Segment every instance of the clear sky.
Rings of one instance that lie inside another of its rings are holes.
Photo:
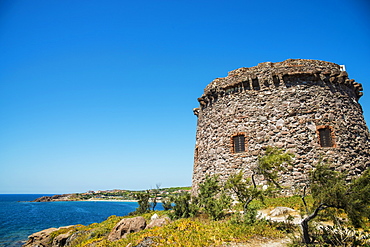
[[[350,78],[364,84],[364,95],[361,100],[366,120],[370,123],[370,3],[366,0],[271,0],[259,1],[237,0],[147,0],[137,1],[115,0],[0,0],[0,193],[65,193],[104,189],[142,189],[155,188],[156,184],[166,187],[191,185],[196,124],[192,109],[198,106],[197,98],[201,96],[206,85],[216,78],[227,76],[227,72],[242,67],[251,67],[266,61],[279,62],[289,58],[318,59],[345,65]]]

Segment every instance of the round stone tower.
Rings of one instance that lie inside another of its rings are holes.
[[[242,170],[248,175],[256,164],[259,155],[263,154],[266,147],[271,146],[285,149],[295,155],[292,165],[288,166],[286,170],[280,174],[280,183],[291,192],[303,185],[307,180],[309,171],[322,159],[329,161],[336,170],[348,173],[348,179],[359,174],[370,165],[370,150],[369,131],[364,120],[362,109],[358,101],[362,94],[362,85],[349,78],[344,67],[330,62],[300,59],[289,59],[278,63],[265,62],[250,68],[242,68],[229,72],[227,77],[214,79],[205,89],[204,93],[198,100],[200,104],[199,108],[194,109],[194,114],[198,116],[193,175],[193,192],[196,193],[199,183],[203,181],[206,175],[218,174],[221,180],[226,180],[229,175]],[[260,178],[259,183],[264,183]]]

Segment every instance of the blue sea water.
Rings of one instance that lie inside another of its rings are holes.
[[[49,228],[80,224],[85,225],[102,222],[111,215],[124,216],[136,209],[138,205],[136,202],[100,202],[88,201],[66,202],[29,202],[44,195],[34,194],[0,194],[0,247],[17,247],[23,245],[30,234]],[[155,209],[162,210],[161,204]]]

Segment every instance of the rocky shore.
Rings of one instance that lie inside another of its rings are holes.
[[[75,199],[72,199],[72,194],[63,194],[61,195],[45,196],[43,196],[32,201],[30,202],[44,202],[61,201],[75,201]]]
[[[51,228],[40,231],[33,234],[28,237],[28,241],[22,247],[53,247],[74,246],[78,237],[83,234],[86,234],[86,230],[80,230],[83,225],[74,225],[57,228]],[[166,216],[160,217],[155,213],[151,218],[148,223],[144,218],[140,216],[131,218],[125,218],[119,221],[113,228],[110,232],[107,237],[109,241],[116,241],[123,238],[126,238],[128,234],[156,227],[160,227],[165,225],[171,222],[170,218]],[[152,246],[149,244],[144,243],[139,246]],[[62,234],[55,234],[59,231]],[[94,230],[92,228],[91,232],[92,234]]]
[[[81,199],[77,198],[71,194],[62,194],[64,195],[45,196],[43,196],[32,201],[30,202],[46,202],[65,201],[98,201],[100,202],[105,201],[110,202],[108,201],[127,202],[137,202],[137,200],[127,200],[115,199],[93,198],[95,197],[88,199]],[[157,200],[157,202],[161,202],[161,200]]]
[[[51,228],[40,231],[33,234],[28,237],[28,241],[22,247],[60,247],[75,246],[79,241],[78,239],[85,235],[93,236],[98,231],[102,232],[102,229],[91,227],[86,230],[83,225],[74,225],[57,228]],[[141,216],[123,218],[116,222],[109,231],[103,234],[105,239],[110,242],[114,242],[126,238],[129,234],[141,231],[145,229],[149,229],[157,227],[162,227],[173,222],[167,215],[162,215],[160,216],[156,213],[155,213],[147,220]],[[291,218],[290,222],[295,225],[299,225],[302,219],[302,218],[298,211],[291,208],[283,207],[278,207],[271,209],[259,210],[257,218],[259,218],[277,222],[286,222],[289,216]],[[257,241],[252,238],[250,243],[231,244],[227,246],[264,246],[285,247],[289,241],[289,238],[277,239],[271,241],[267,239]],[[153,246],[154,242],[152,240],[153,237],[146,237],[142,242],[137,245],[127,245],[132,247],[136,246],[145,247]],[[96,244],[103,239],[97,240]],[[94,227],[99,227],[97,223]],[[114,218],[109,218],[106,220],[113,219]]]

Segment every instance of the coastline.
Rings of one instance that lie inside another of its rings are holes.
[[[121,216],[126,216],[137,208],[137,203],[132,200],[113,200],[116,198],[92,198],[92,200],[87,200],[51,201],[53,203],[42,203],[30,202],[38,197],[44,196],[41,194],[17,194],[13,195],[2,195],[0,198],[0,217],[4,224],[0,228],[0,246],[7,246],[20,247],[27,242],[29,236],[40,231],[51,228],[57,228],[72,225],[82,225],[87,226],[94,223],[100,223],[104,221],[112,215]]]
[[[115,202],[113,201],[122,202],[138,202],[138,200],[132,199],[120,199],[104,198],[94,197],[86,199],[82,199],[74,197],[73,194],[65,194],[61,195],[45,196],[44,196],[37,198],[30,202],[48,202],[67,201],[96,201]]]
[[[63,201],[106,201],[113,202],[111,201],[126,202],[138,202],[137,198],[140,198],[139,195],[146,194],[149,198],[149,200],[156,200],[157,202],[161,202],[161,200],[168,197],[178,195],[186,192],[190,193],[191,187],[172,187],[168,188],[160,188],[142,191],[119,190],[119,189],[112,190],[108,190],[90,191],[82,193],[71,193],[65,194],[47,195],[39,197],[31,202],[40,202]]]
[[[29,202],[32,202],[69,202],[138,202],[138,200],[128,199],[101,199],[97,198],[83,199],[58,199],[44,200],[40,200],[39,198],[37,199]],[[156,202],[160,202],[159,200]]]
[[[118,200],[114,199],[106,199],[90,198],[92,199],[80,200],[71,200],[74,201],[89,201],[100,202],[98,201],[105,202],[138,202],[138,200],[126,200],[116,199]]]

